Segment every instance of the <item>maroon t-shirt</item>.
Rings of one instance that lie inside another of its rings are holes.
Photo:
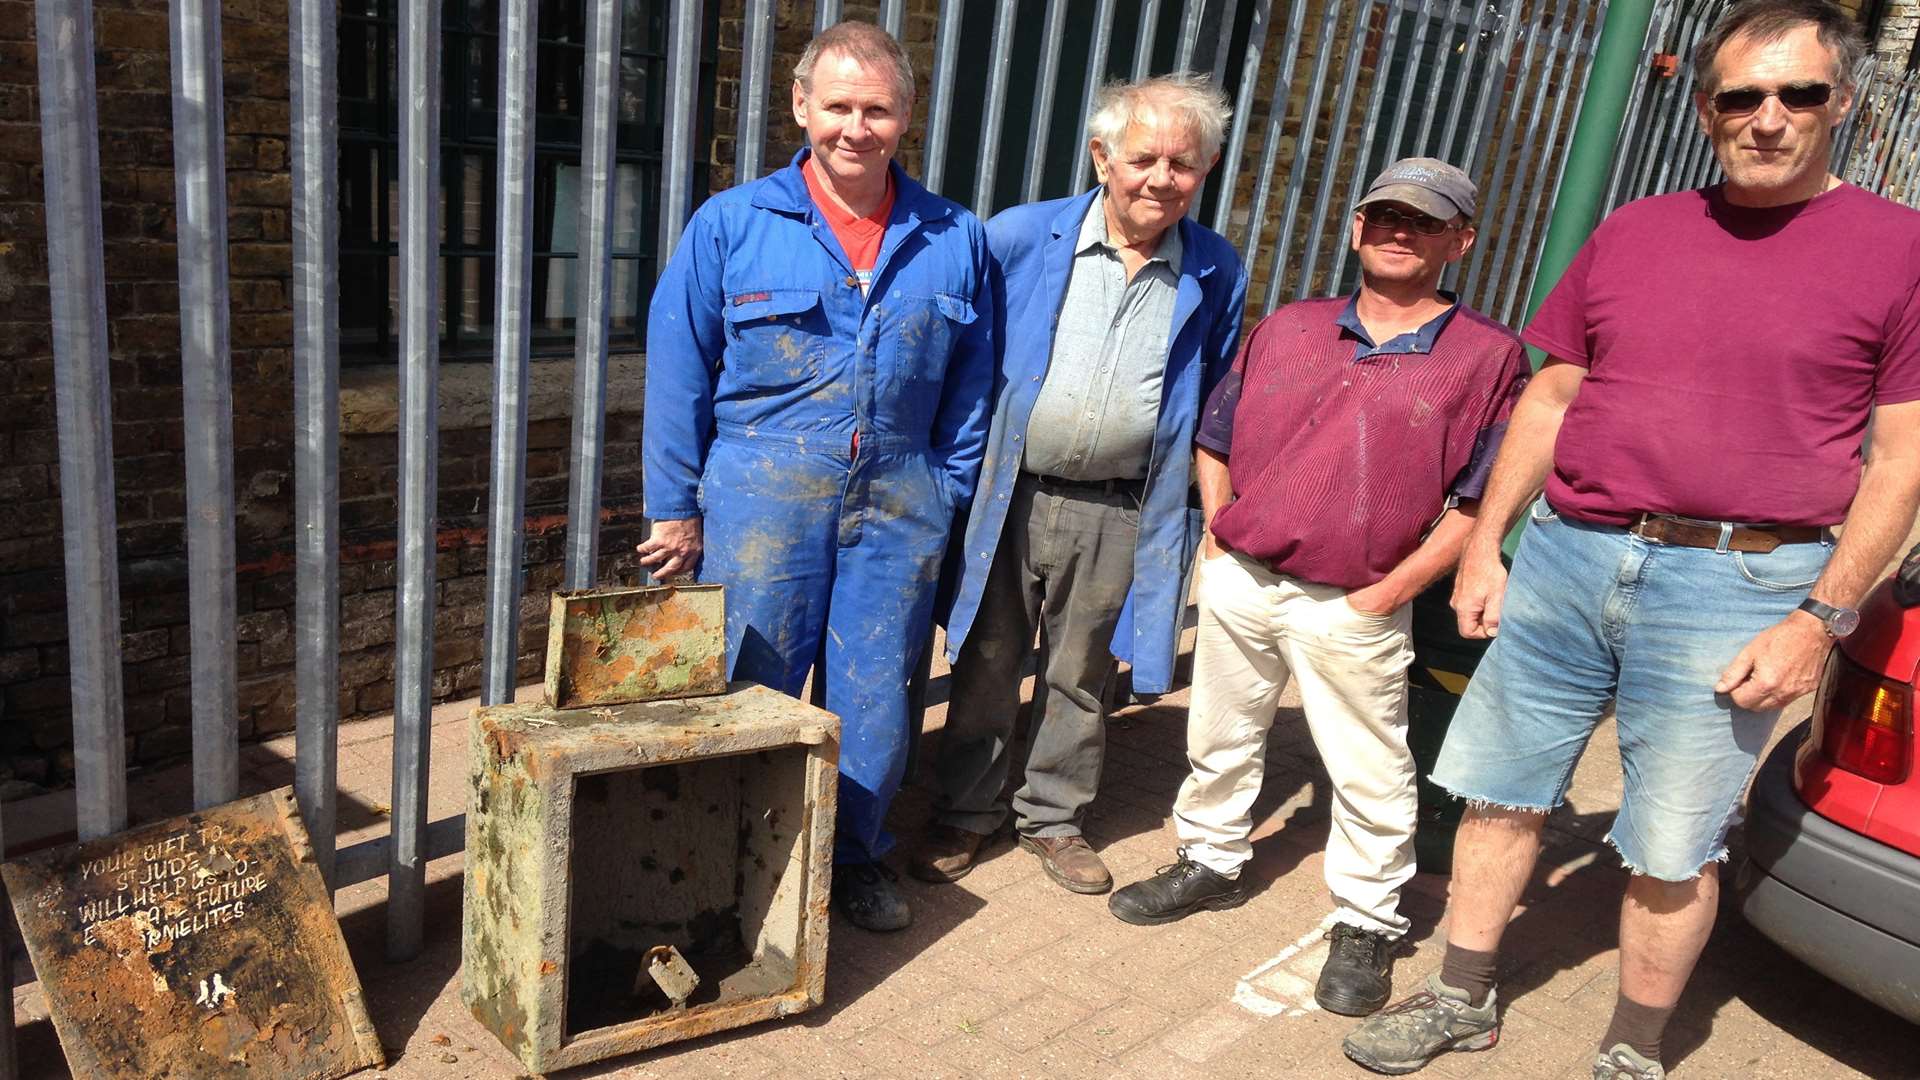
[[[1348,298],[1299,301],[1269,315],[1245,338],[1232,369],[1210,396],[1195,441],[1227,456],[1234,500],[1216,514],[1212,531],[1224,544],[1295,578],[1353,590],[1377,582],[1411,553],[1452,495],[1476,499],[1494,447],[1529,371],[1523,347],[1511,331],[1462,305],[1434,324],[1438,335],[1410,334],[1373,348],[1349,327]]]
[[[1843,521],[1859,482],[1862,434],[1872,406],[1920,399],[1920,213],[1844,184],[1805,203],[1762,210],[1728,205],[1717,186],[1639,200],[1614,212],[1595,231],[1524,332],[1527,343],[1589,370],[1559,432],[1545,495],[1560,512],[1596,523],[1629,524],[1643,511],[1747,523],[1829,525]]]

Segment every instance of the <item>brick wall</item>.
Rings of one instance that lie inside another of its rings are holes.
[[[1905,71],[1920,32],[1920,0],[1890,0],[1883,11],[1876,44],[1876,51],[1883,66],[1894,72]]]

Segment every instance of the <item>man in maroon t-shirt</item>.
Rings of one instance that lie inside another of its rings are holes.
[[[1409,925],[1397,908],[1401,887],[1412,874],[1417,777],[1407,741],[1407,669],[1412,659],[1408,601],[1452,568],[1467,534],[1492,453],[1527,373],[1524,350],[1512,333],[1437,290],[1440,275],[1474,243],[1475,187],[1462,171],[1436,159],[1412,158],[1395,163],[1377,178],[1353,214],[1351,242],[1360,259],[1361,286],[1355,295],[1294,303],[1262,319],[1208,403],[1199,427],[1197,473],[1209,529],[1196,584],[1199,619],[1187,750],[1192,770],[1173,807],[1181,849],[1173,865],[1114,894],[1109,907],[1123,921],[1150,925],[1242,903],[1241,869],[1250,858],[1251,807],[1261,788],[1266,736],[1288,678],[1298,680],[1307,724],[1335,787],[1324,875],[1336,910],[1315,999],[1329,1011],[1362,1016],[1386,1004],[1394,943]]]
[[[1499,941],[1537,860],[1545,813],[1562,802],[1573,766],[1612,701],[1625,784],[1609,840],[1631,873],[1621,916],[1619,998],[1593,1065],[1595,1078],[1661,1078],[1660,1036],[1713,924],[1726,837],[1755,762],[1784,706],[1813,689],[1821,660],[1858,619],[1852,610],[1912,525],[1920,478],[1920,216],[1831,175],[1832,131],[1853,104],[1848,77],[1865,49],[1849,16],[1824,0],[1746,0],[1731,7],[1695,50],[1698,119],[1727,177],[1725,184],[1633,202],[1602,222],[1538,312],[1524,338],[1549,356],[1516,408],[1457,574],[1454,604],[1462,634],[1495,639],[1455,716],[1432,779],[1470,802],[1456,844],[1446,955],[1423,992],[1365,1022],[1344,1043],[1350,1058],[1382,1072],[1407,1073],[1448,1049],[1489,1049],[1499,1038],[1494,978]],[[1499,559],[1502,536],[1531,502],[1531,519],[1509,578]],[[1875,438],[1863,468],[1863,432],[1871,418]]]

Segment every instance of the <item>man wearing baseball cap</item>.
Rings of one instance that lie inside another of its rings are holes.
[[[1251,809],[1262,784],[1266,735],[1289,677],[1298,681],[1306,722],[1332,780],[1332,820],[1324,874],[1334,905],[1329,951],[1316,987],[1317,1003],[1335,1013],[1365,1016],[1390,998],[1391,953],[1409,921],[1397,911],[1401,886],[1414,871],[1415,768],[1407,742],[1407,669],[1411,661],[1409,600],[1452,570],[1472,523],[1486,473],[1529,369],[1521,344],[1510,331],[1438,290],[1440,278],[1474,243],[1475,186],[1461,170],[1438,160],[1410,157],[1380,173],[1354,211],[1350,237],[1362,274],[1356,294],[1289,304],[1260,321],[1206,405],[1196,437],[1198,479],[1207,528],[1195,586],[1199,611],[1188,741],[1190,772],[1173,807],[1180,848],[1174,864],[1113,894],[1109,910],[1131,924],[1159,924],[1245,902],[1241,873],[1251,857]]]

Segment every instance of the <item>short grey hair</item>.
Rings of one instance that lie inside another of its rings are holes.
[[[1715,64],[1720,51],[1736,37],[1747,36],[1759,43],[1771,43],[1804,26],[1815,27],[1820,42],[1833,58],[1835,86],[1852,85],[1854,72],[1867,54],[1867,44],[1861,29],[1848,13],[1828,0],[1741,0],[1730,6],[1697,45],[1692,55],[1692,66],[1698,85],[1709,94],[1719,86]]]
[[[1232,111],[1226,96],[1208,75],[1181,72],[1157,76],[1135,82],[1117,81],[1103,85],[1095,95],[1087,132],[1110,150],[1118,147],[1129,127],[1136,123],[1153,126],[1177,125],[1188,131],[1200,145],[1202,164],[1210,163],[1220,150]]]
[[[855,60],[864,68],[891,72],[900,100],[896,103],[903,109],[910,108],[915,99],[915,74],[910,60],[899,42],[883,29],[871,23],[849,20],[838,24],[815,36],[808,44],[793,69],[793,77],[805,93],[812,95],[812,75],[820,58],[829,53]]]

